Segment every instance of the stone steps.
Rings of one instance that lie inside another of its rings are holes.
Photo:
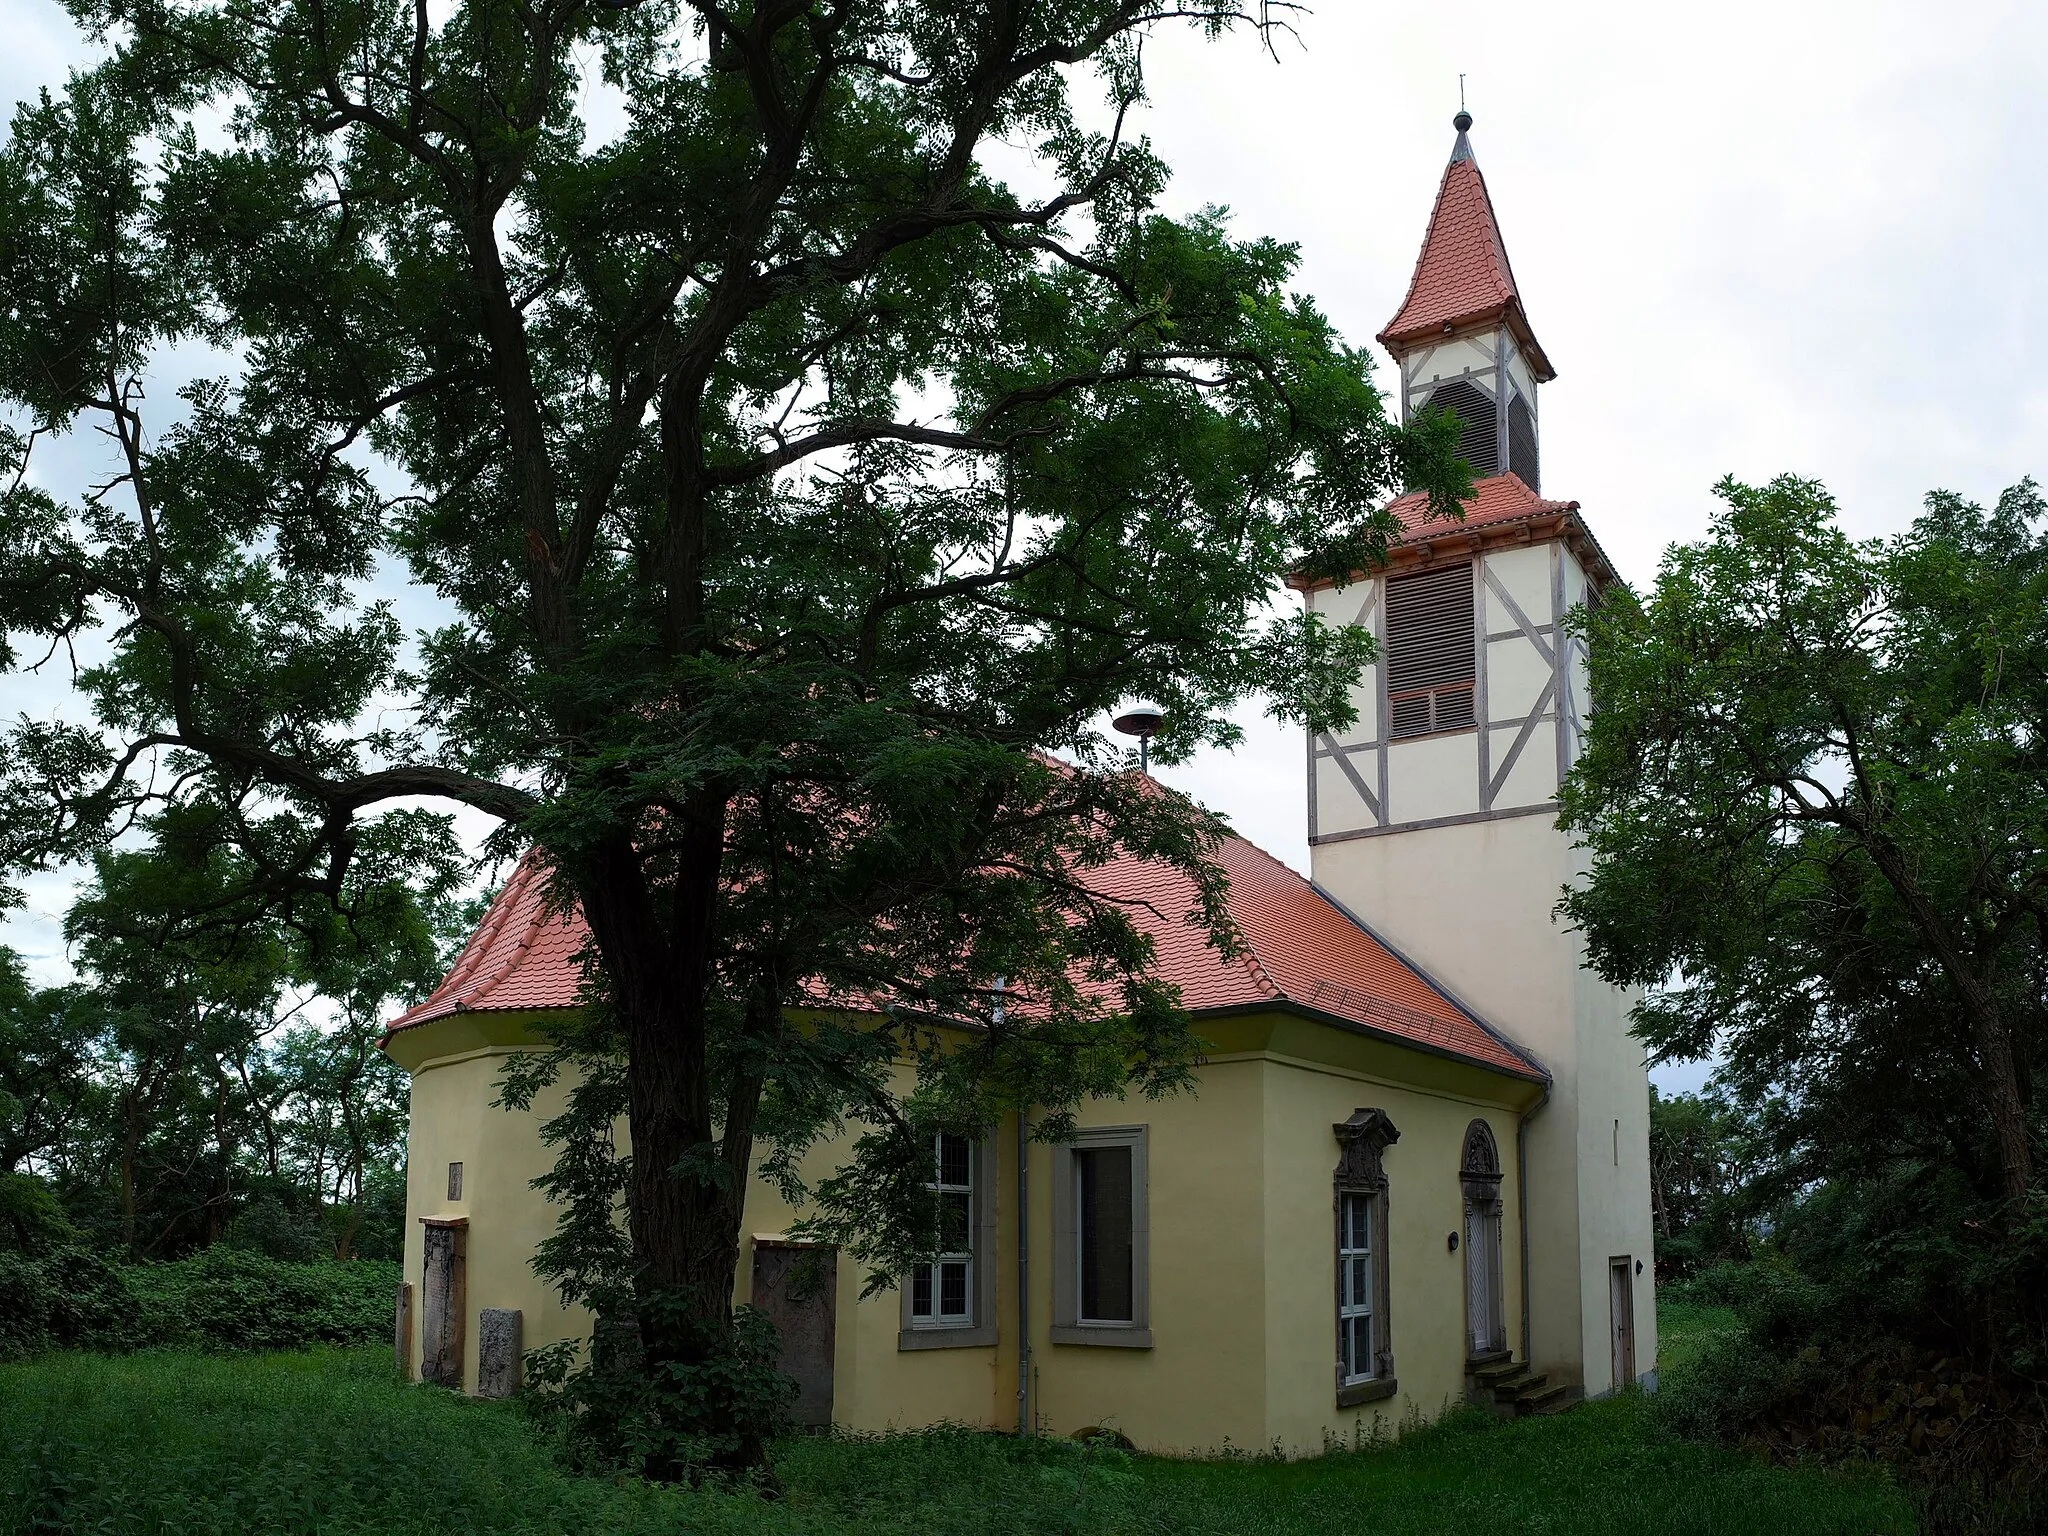
[[[1468,1361],[1468,1399],[1486,1406],[1505,1418],[1562,1412],[1574,1403],[1568,1383],[1550,1381],[1546,1373],[1533,1373],[1525,1362],[1516,1362],[1506,1350]]]

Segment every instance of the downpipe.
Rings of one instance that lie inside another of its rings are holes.
[[[1524,1364],[1533,1368],[1535,1358],[1531,1333],[1532,1311],[1530,1293],[1531,1247],[1528,1213],[1527,1136],[1528,1127],[1550,1103],[1553,1087],[1551,1080],[1546,1075],[1541,1098],[1517,1121],[1517,1179],[1521,1320],[1522,1345]]]

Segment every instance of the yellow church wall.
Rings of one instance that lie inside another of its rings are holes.
[[[412,1370],[418,1374],[425,1314],[419,1290],[424,1260],[423,1218],[466,1218],[464,1390],[475,1390],[477,1313],[488,1307],[520,1310],[524,1348],[589,1333],[587,1313],[562,1307],[557,1294],[534,1274],[530,1262],[537,1243],[553,1231],[555,1209],[529,1183],[552,1166],[553,1154],[539,1139],[538,1125],[563,1107],[565,1086],[545,1093],[532,1114],[515,1114],[491,1107],[509,1055],[539,1043],[524,1020],[514,1015],[472,1015],[436,1022],[392,1038],[389,1053],[412,1073],[407,1170],[408,1190],[403,1277],[414,1285]],[[463,1198],[448,1200],[448,1164],[463,1163]]]
[[[1459,1171],[1465,1132],[1475,1117],[1487,1120],[1500,1152],[1503,1174],[1503,1298],[1510,1342],[1518,1345],[1520,1231],[1514,1205],[1516,1111],[1499,1101],[1422,1093],[1328,1065],[1271,1061],[1263,1064],[1266,1097],[1264,1246],[1268,1268],[1266,1308],[1268,1439],[1293,1455],[1314,1452],[1330,1439],[1347,1441],[1378,1419],[1391,1431],[1412,1412],[1433,1420],[1465,1392],[1464,1213]],[[1332,1128],[1360,1108],[1381,1108],[1400,1134],[1382,1158],[1388,1178],[1388,1317],[1398,1393],[1392,1398],[1348,1410],[1335,1407],[1335,1270],[1332,1178],[1338,1155]],[[1461,1233],[1461,1249],[1451,1252],[1446,1238]]]
[[[1146,1450],[1185,1454],[1237,1449],[1312,1453],[1378,1414],[1397,1425],[1411,1407],[1432,1418],[1462,1391],[1463,1259],[1446,1251],[1445,1236],[1463,1225],[1457,1168],[1464,1130],[1476,1113],[1492,1124],[1512,1192],[1515,1115],[1538,1095],[1537,1086],[1306,1017],[1269,1013],[1201,1020],[1211,1053],[1192,1094],[1084,1105],[1082,1127],[1146,1127],[1150,1349],[1052,1343],[1054,1148],[1029,1148],[1034,1425],[1045,1433],[1113,1426]],[[464,1387],[474,1388],[476,1313],[487,1306],[522,1310],[525,1347],[588,1334],[588,1314],[563,1307],[529,1267],[535,1245],[553,1230],[554,1208],[529,1185],[552,1162],[537,1127],[562,1101],[558,1087],[532,1116],[490,1108],[509,1052],[536,1043],[524,1020],[483,1015],[443,1020],[393,1038],[391,1053],[414,1072],[406,1274],[417,1286],[423,1260],[420,1217],[469,1217]],[[997,1342],[994,1346],[901,1350],[901,1292],[861,1298],[862,1267],[842,1254],[836,1284],[834,1422],[868,1432],[947,1421],[1010,1430],[1017,1420],[1016,1123],[1013,1117],[992,1134]],[[1402,1137],[1389,1151],[1390,1303],[1400,1396],[1359,1410],[1334,1407],[1334,1255],[1330,1185],[1338,1150],[1330,1128],[1362,1106],[1385,1109]],[[752,1240],[785,1238],[799,1214],[758,1177],[750,1182],[735,1300],[750,1296]],[[1514,1201],[1509,1194],[1503,1239],[1507,1317],[1514,1334],[1520,1305]],[[815,1180],[845,1160],[850,1132],[811,1148],[802,1171]],[[464,1200],[446,1200],[446,1164],[465,1162]]]
[[[1257,1062],[1220,1060],[1202,1068],[1198,1090],[1161,1099],[1093,1102],[1077,1117],[1082,1128],[1144,1125],[1146,1129],[1150,1349],[1049,1342],[1054,1250],[1052,1206],[1053,1148],[1031,1148],[1032,1334],[1037,1367],[1036,1416],[1041,1429],[1063,1435],[1091,1426],[1114,1427],[1142,1449],[1172,1454],[1257,1449],[1266,1443],[1264,1343],[1266,1260],[1262,1242],[1263,1128],[1267,1105]]]

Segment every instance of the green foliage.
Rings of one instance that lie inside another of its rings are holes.
[[[778,1370],[779,1334],[766,1315],[749,1306],[737,1307],[730,1331],[713,1331],[694,1315],[672,1320],[673,1331],[700,1330],[695,1359],[663,1361],[648,1369],[638,1342],[638,1319],[608,1321],[599,1325],[587,1366],[578,1358],[584,1346],[572,1339],[528,1353],[525,1404],[574,1469],[588,1474],[662,1467],[668,1477],[698,1482],[725,1469],[741,1467],[743,1479],[761,1475],[751,1447],[770,1441],[788,1428],[788,1411],[798,1387]]]
[[[1662,1095],[1651,1085],[1649,1136],[1657,1266],[1660,1285],[1692,1277],[1713,1266],[1747,1258],[1757,1217],[1755,1130],[1736,1103],[1712,1094]]]
[[[451,868],[420,872],[418,888],[366,898],[346,918],[326,909],[317,924],[257,921],[243,908],[229,921],[188,925],[182,913],[205,909],[244,875],[223,851],[164,846],[101,856],[66,921],[82,980],[63,987],[33,987],[12,952],[0,950],[0,1244],[8,1241],[10,1201],[46,1185],[83,1236],[138,1256],[168,1257],[226,1239],[281,1258],[395,1254],[401,1215],[389,1198],[402,1156],[406,1106],[404,1073],[376,1048],[382,1019],[394,999],[419,996],[439,976],[439,931],[453,917]]]
[[[129,1267],[124,1273],[141,1314],[140,1331],[151,1345],[238,1350],[290,1349],[316,1343],[357,1344],[390,1339],[399,1267],[393,1263],[364,1261],[291,1263],[268,1259],[222,1245],[180,1262]]]
[[[30,1354],[45,1348],[123,1348],[148,1341],[124,1270],[88,1248],[59,1247],[37,1256],[0,1253],[0,1355]]]
[[[1723,483],[1724,506],[1705,541],[1670,551],[1653,590],[1639,601],[1625,595],[1586,619],[1597,713],[1564,796],[1566,820],[1591,847],[1593,879],[1563,901],[1608,979],[1656,988],[1639,1012],[1639,1032],[1664,1056],[1725,1055],[1724,1081],[1759,1117],[1787,1191],[1823,1176],[1860,1177],[1898,1163],[1956,1167],[1979,1193],[2018,1205],[2031,1175],[2031,1086],[2048,1062],[2048,964],[2039,901],[2048,870],[2048,534],[2032,482],[2013,488],[1989,511],[1938,493],[1909,533],[1887,543],[1852,544],[1818,485],[1784,478],[1761,488]]]
[[[75,1239],[78,1234],[65,1215],[62,1203],[48,1181],[35,1175],[0,1171],[0,1251],[8,1248],[34,1254]]]
[[[37,1256],[0,1252],[0,1355],[30,1354],[49,1347],[114,1351],[159,1348],[242,1350],[298,1348],[317,1343],[360,1344],[390,1336],[398,1266],[364,1261],[286,1263],[219,1246],[187,1260],[153,1264],[115,1264],[87,1248],[59,1247]]]
[[[1046,1436],[1028,1442],[956,1428],[878,1438],[808,1437],[784,1443],[778,1456],[782,1498],[567,1476],[512,1408],[395,1383],[384,1352],[231,1358],[51,1356],[0,1371],[0,1532],[98,1528],[311,1536],[486,1530],[516,1536],[577,1532],[688,1532],[720,1536],[1297,1536],[1358,1528],[1395,1536],[1448,1536],[1477,1529],[1695,1536],[1825,1536],[1913,1531],[1907,1502],[1881,1481],[1784,1470],[1757,1459],[1675,1440],[1659,1432],[1648,1402],[1632,1394],[1559,1417],[1500,1424],[1459,1415],[1400,1439],[1291,1464],[1251,1458],[1174,1462]]]
[[[1913,1460],[1917,1474],[1967,1500],[2037,1477],[2048,1410],[2048,1244],[2033,1152],[2043,1127],[2035,1088],[2048,1064],[2048,676],[2048,512],[2031,481],[2010,489],[1990,511],[1938,492],[1906,535],[1854,544],[1819,485],[1786,477],[1759,488],[1727,482],[1708,538],[1668,552],[1654,589],[1586,616],[1596,712],[1585,752],[1564,791],[1565,817],[1592,849],[1592,879],[1562,902],[1609,980],[1650,987],[1637,1030],[1660,1055],[1720,1055],[1719,1098],[1658,1107],[1658,1165],[1673,1221],[1659,1251],[1698,1271],[1689,1294],[1736,1305],[1744,1327],[1711,1349],[1673,1408],[1686,1428],[1771,1447]],[[1901,1416],[1891,1398],[1907,1378],[1935,1383]]]

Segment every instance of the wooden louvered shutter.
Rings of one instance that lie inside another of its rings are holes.
[[[1540,489],[1535,422],[1529,406],[1518,392],[1510,398],[1508,410],[1509,454],[1509,469],[1534,491]]]
[[[1454,411],[1460,420],[1459,455],[1470,465],[1474,478],[1486,478],[1501,472],[1498,425],[1495,399],[1469,380],[1458,380],[1435,389],[1428,402],[1427,409]]]
[[[1474,723],[1475,641],[1472,567],[1468,561],[1452,565],[1388,578],[1386,600],[1386,665],[1391,737],[1398,738],[1473,727]]]

